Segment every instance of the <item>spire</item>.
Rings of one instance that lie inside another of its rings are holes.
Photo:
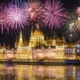
[[[65,39],[63,33],[62,36],[62,43],[65,43]]]
[[[16,49],[18,46],[18,42],[16,38],[15,47]]]
[[[32,37],[33,33],[33,28],[32,26],[31,33],[30,39],[29,46],[32,47],[32,43],[31,43],[33,39],[32,40],[33,36]]]
[[[39,29],[39,24],[35,24],[36,28]]]
[[[19,47],[23,46],[23,42],[22,35],[22,31],[20,31],[19,43],[18,46]]]
[[[31,37],[33,33],[33,28],[32,26],[31,33]]]
[[[57,35],[54,31],[53,38],[54,39],[58,38],[57,37]]]

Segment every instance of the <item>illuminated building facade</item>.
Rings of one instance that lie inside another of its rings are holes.
[[[29,44],[29,46],[25,47],[27,46],[20,47],[20,45],[17,49],[19,52],[18,58],[23,59],[32,59],[30,58],[35,59],[65,59],[66,58],[65,53],[65,45],[63,44],[64,40],[64,39],[61,40],[57,39],[49,40],[51,39],[47,40],[44,40],[44,35],[43,34],[39,29],[38,27],[34,32],[32,30],[31,32],[31,36]],[[23,44],[21,42],[23,41],[20,39],[18,40],[20,40],[18,45]],[[42,48],[34,49],[37,47],[41,46],[40,47]],[[47,48],[45,48],[44,45],[47,46],[49,47]],[[61,43],[62,44],[58,45],[59,41]],[[54,46],[54,48],[51,48],[51,46]],[[21,36],[20,37],[21,39]]]
[[[20,32],[20,36],[19,40],[18,47],[17,49],[19,53],[17,57],[17,59],[32,59],[32,54],[31,56],[32,52],[31,54],[32,51],[30,47],[28,46],[24,46],[23,43],[22,36],[22,32]]]
[[[37,29],[33,32],[33,29],[31,32],[31,36],[29,44],[30,47],[36,47],[43,46],[45,42],[44,40],[44,36],[42,32],[41,32],[39,28]]]
[[[0,46],[0,59],[3,60],[4,59],[3,54],[4,48],[5,50],[5,44],[2,48],[2,46]]]
[[[14,59],[69,59],[73,60],[76,59],[76,53],[75,55],[76,48],[75,50],[76,44],[76,42],[74,45],[69,43],[65,43],[65,39],[63,37],[62,39],[56,38],[57,39],[53,38],[45,40],[44,37],[43,33],[40,31],[39,27],[37,27],[37,28],[33,33],[33,29],[31,32],[31,35],[29,43],[28,42],[29,45],[24,46],[22,36],[22,32],[20,32],[20,34],[19,41],[15,43],[15,47],[18,49],[16,50],[11,50],[11,55],[15,54],[14,53],[14,51],[16,51],[17,55],[13,55],[17,58]],[[3,52],[3,51],[5,48],[6,47],[2,47],[0,51],[1,55],[0,53],[1,57],[0,55],[1,58],[0,59],[4,59]],[[8,58],[8,54],[6,50],[7,55],[6,55]],[[72,49],[69,48],[68,50],[68,47],[71,47]]]

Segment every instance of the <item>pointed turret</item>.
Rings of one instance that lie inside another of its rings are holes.
[[[18,46],[18,42],[16,38],[15,47],[16,49]]]
[[[31,30],[31,37],[33,34],[33,27]]]
[[[31,30],[30,42],[29,41],[29,46],[32,47],[33,39],[34,38],[33,35],[33,26]]]
[[[18,46],[19,47],[23,46],[23,42],[22,35],[22,31],[20,31],[20,34]]]
[[[63,34],[62,37],[62,43],[65,43],[65,39]]]
[[[54,31],[53,38],[54,39],[58,38],[57,37],[57,35]]]

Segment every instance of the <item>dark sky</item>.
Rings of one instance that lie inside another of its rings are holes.
[[[19,29],[18,31],[12,30],[10,30],[10,33],[7,33],[5,30],[3,34],[0,33],[0,44],[1,42],[3,46],[4,42],[6,46],[11,45],[9,46],[13,46],[16,40],[17,36],[15,35],[19,35]],[[61,0],[61,2],[63,2],[65,8],[69,11],[73,10],[74,9],[78,6],[79,6],[79,2],[80,0]],[[23,32],[23,36],[24,40],[29,40],[31,27],[28,27],[24,29]],[[41,29],[46,37],[47,34],[50,38],[51,37],[53,36],[53,31],[52,31],[47,28],[41,28]],[[12,1],[10,0],[0,0],[1,5],[3,3],[5,3]],[[62,29],[57,29],[57,33],[58,36],[60,36],[58,33],[61,33],[62,31]],[[41,0],[39,1],[45,2],[45,0]]]

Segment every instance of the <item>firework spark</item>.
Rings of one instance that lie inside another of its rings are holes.
[[[68,22],[65,24],[67,24],[65,28],[64,35],[64,36],[66,40],[66,41],[70,42],[74,42],[79,39],[79,31],[77,27],[77,24],[75,24],[79,21],[77,21],[77,17],[75,12],[76,12],[75,8],[73,11],[69,12],[68,13]]]
[[[75,23],[77,19],[77,17],[75,13],[75,10],[68,12],[67,13],[68,17],[67,20],[66,25],[68,25],[68,26],[65,27],[69,27],[69,25],[69,24],[74,23],[74,25],[77,25]],[[75,27],[77,26],[73,26]]]
[[[53,0],[51,4],[51,0],[46,0],[45,4],[44,5],[43,13],[42,18],[43,16],[43,21],[45,24],[45,25],[50,27],[51,28],[55,27],[58,28],[62,26],[66,20],[67,17],[66,12],[64,8],[62,8],[62,3],[61,5],[60,1],[57,1]]]
[[[40,17],[42,8],[42,6],[41,2],[35,1],[36,0],[32,0],[28,2],[28,5],[26,11],[29,15],[29,23],[33,21],[38,21],[36,22],[40,21]]]
[[[7,24],[6,21],[6,13],[5,6],[4,8],[1,4],[0,9],[0,25],[1,33],[3,33],[4,29],[8,30]]]
[[[72,22],[66,26],[64,30],[64,36],[66,40],[66,41],[70,42],[74,42],[79,39],[79,32],[77,28],[76,27],[74,22]]]
[[[80,7],[78,7],[76,11],[76,13],[78,16],[79,18],[80,16]]]
[[[24,27],[26,24],[28,19],[28,15],[26,15],[25,10],[19,6],[17,5],[9,5],[8,9],[7,10],[7,20],[8,26],[11,26],[11,28],[16,28],[14,29],[20,28],[24,28]]]
[[[75,20],[75,24],[78,30],[80,31],[80,7],[78,7],[76,11],[77,19]]]
[[[68,21],[69,25],[70,23],[75,21],[76,19],[77,21],[77,17],[75,12],[77,11],[75,10],[68,12]]]

